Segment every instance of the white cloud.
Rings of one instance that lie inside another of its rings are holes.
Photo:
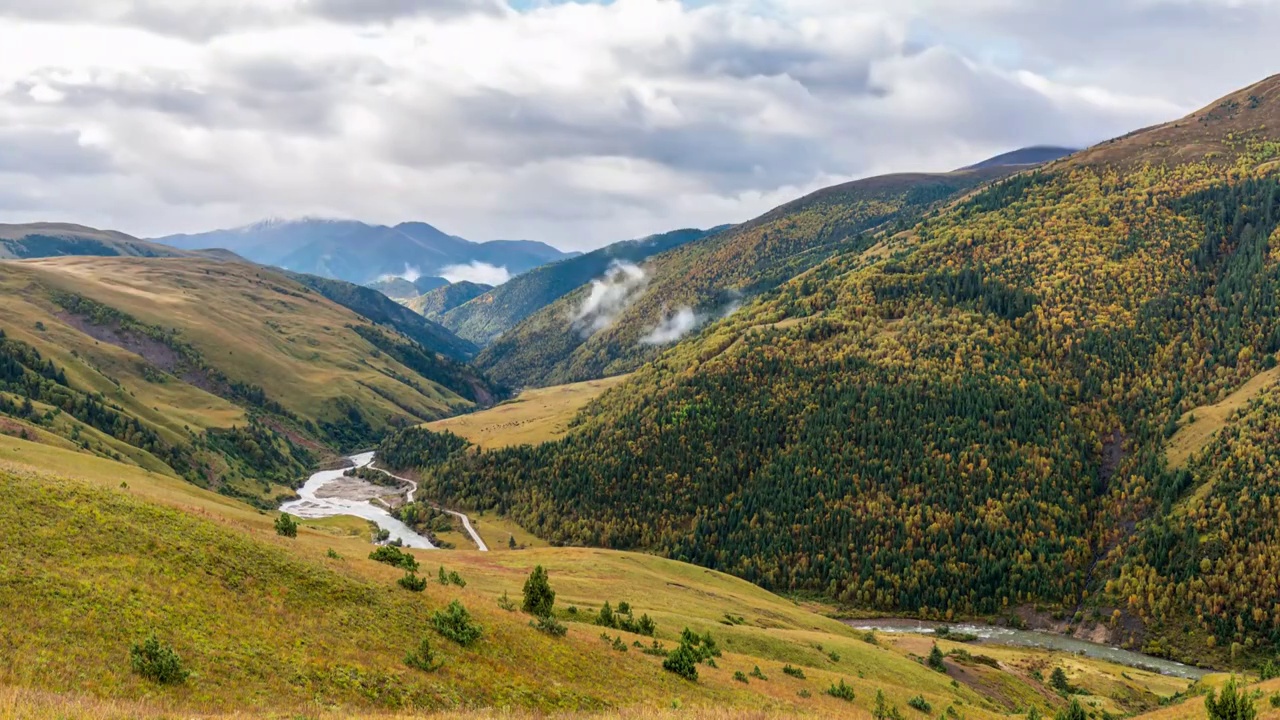
[[[1176,116],[1254,80],[1279,64],[1280,5],[1272,0],[734,0],[683,5],[675,0],[618,0],[610,4],[541,2],[522,12],[496,0],[2,0],[0,9],[0,159],[0,183],[23,191],[0,197],[0,221],[67,220],[152,235],[240,225],[270,216],[340,216],[388,224],[420,218],[472,238],[534,238],[577,249],[680,227],[742,221],[821,185],[889,171],[951,169],[1024,144],[1086,144]],[[17,150],[31,137],[43,137],[40,151]],[[52,152],[57,173],[40,159]]]
[[[641,339],[641,344],[656,345],[665,345],[676,341],[682,338],[702,323],[699,317],[690,307],[682,307],[676,313],[664,318],[661,322]]]
[[[510,280],[511,275],[506,267],[501,267],[478,261],[472,261],[471,263],[446,266],[440,272],[440,276],[452,283],[464,281],[493,286],[502,285]]]
[[[591,335],[612,325],[616,318],[641,296],[647,286],[648,277],[643,268],[629,262],[613,261],[604,277],[593,280],[587,297],[569,319],[573,327],[585,335]]]

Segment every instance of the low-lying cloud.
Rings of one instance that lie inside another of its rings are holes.
[[[403,279],[411,283],[416,282],[422,275],[419,267],[409,265],[407,262],[403,273],[389,273],[382,275],[377,278],[377,282],[386,282],[398,278]]]
[[[665,318],[652,330],[642,338],[640,342],[647,345],[665,345],[679,340],[701,324],[701,318],[689,307],[682,307],[674,314]]]
[[[609,327],[643,292],[647,285],[648,279],[646,272],[639,266],[631,263],[615,261],[610,266],[604,277],[592,281],[591,290],[582,304],[570,318],[572,326],[587,336]]]
[[[478,261],[473,261],[468,264],[457,264],[444,267],[438,274],[451,283],[464,281],[493,286],[501,285],[511,280],[511,274],[505,266],[501,267]]]

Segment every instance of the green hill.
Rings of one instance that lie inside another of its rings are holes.
[[[617,243],[583,255],[532,270],[458,307],[449,310],[440,321],[461,336],[483,346],[510,330],[535,313],[606,273],[613,263],[638,263],[663,252],[701,239],[725,228],[716,228],[708,231],[692,229],[679,230],[642,239]]]
[[[533,315],[498,338],[477,357],[476,364],[494,378],[513,387],[561,384],[629,372],[661,354],[666,344],[728,313],[747,299],[766,292],[836,254],[862,252],[873,245],[872,232],[881,228],[904,229],[928,211],[987,183],[1023,169],[1024,165],[988,167],[943,174],[903,174],[870,178],[824,189],[774,210],[757,219],[658,255],[645,263],[643,284],[603,322],[591,324],[571,322],[587,305],[593,286],[580,287]],[[466,332],[447,317],[444,323],[466,337]]]
[[[817,594],[858,608],[926,616],[1052,614],[1076,631],[1202,663],[1245,665],[1280,651],[1280,620],[1274,605],[1280,542],[1272,436],[1276,415],[1270,393],[1259,397],[1181,471],[1167,466],[1164,446],[1188,411],[1217,404],[1276,363],[1280,342],[1280,252],[1276,247],[1280,203],[1280,76],[1225,98],[1183,120],[1138,132],[970,194],[898,233],[898,222],[875,236],[827,232],[839,245],[812,269],[678,346],[639,355],[657,359],[586,407],[573,432],[550,444],[442,456],[423,454],[422,431],[407,431],[384,445],[384,452],[427,473],[425,491],[461,506],[500,510],[552,542],[646,549],[738,575],[776,591]],[[556,349],[531,323],[482,353],[481,362],[505,379],[578,377],[635,363],[625,354],[643,328],[622,318],[558,363],[528,361],[526,348]],[[800,246],[829,227],[864,227],[845,191],[803,213],[787,211],[749,226],[774,241]],[[724,284],[668,281],[662,267],[680,256],[713,253],[747,229],[657,259],[650,291],[627,312],[700,300],[698,290]],[[704,276],[754,282],[742,263],[698,263]]]
[[[76,257],[0,263],[0,417],[0,432],[65,445],[160,472],[175,473],[195,483],[266,505],[289,494],[308,466],[336,449],[368,445],[390,428],[448,416],[494,399],[495,389],[476,373],[388,328],[381,327],[276,272],[248,264],[183,258],[163,259]]]
[[[494,289],[492,286],[465,281],[461,281],[431,290],[407,301],[406,306],[430,319],[439,321],[444,314]]]

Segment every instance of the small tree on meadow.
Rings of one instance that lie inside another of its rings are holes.
[[[523,590],[523,611],[537,617],[548,617],[552,614],[556,592],[550,587],[548,576],[544,568],[539,564],[532,572],[526,581]]]
[[[939,672],[946,672],[944,661],[944,657],[938,645],[934,643],[927,660],[927,666]]]
[[[1078,700],[1073,698],[1068,707],[1058,711],[1055,715],[1055,720],[1088,720],[1088,714]]]
[[[1206,697],[1205,704],[1209,720],[1255,720],[1257,713],[1254,698],[1246,689],[1239,687],[1236,678],[1232,677],[1223,688],[1220,696],[1216,691],[1211,691]]]
[[[296,520],[290,515],[286,513],[281,513],[277,518],[275,522],[275,529],[278,535],[286,537],[295,538],[297,535],[298,526]]]

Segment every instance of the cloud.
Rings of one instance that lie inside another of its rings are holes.
[[[472,261],[471,263],[446,266],[438,273],[451,283],[464,281],[493,286],[501,285],[510,280],[511,275],[506,267],[500,267],[478,261]]]
[[[641,344],[654,345],[665,345],[676,341],[682,338],[702,323],[699,317],[690,307],[682,307],[677,312],[663,320],[640,340]]]
[[[383,223],[425,219],[473,239],[530,237],[577,250],[680,227],[743,221],[819,187],[876,173],[957,168],[1021,145],[1084,145],[1178,116],[1251,81],[1279,63],[1280,6],[1272,0],[826,0],[539,2],[476,0],[3,0],[0,4],[0,129],[40,140],[3,177],[23,188],[20,200],[0,209],[0,222],[54,219],[103,225],[147,236],[242,225],[270,216],[339,216]]]
[[[416,282],[422,275],[419,267],[409,265],[407,262],[403,273],[389,273],[382,275],[377,278],[377,282],[383,282],[398,278],[403,279],[411,283]],[[455,267],[462,267],[465,269],[470,269],[463,266],[452,266]]]
[[[569,318],[572,326],[584,335],[588,336],[607,328],[642,294],[647,285],[647,273],[640,267],[629,262],[613,261],[604,277],[592,281],[591,288],[583,302]]]

